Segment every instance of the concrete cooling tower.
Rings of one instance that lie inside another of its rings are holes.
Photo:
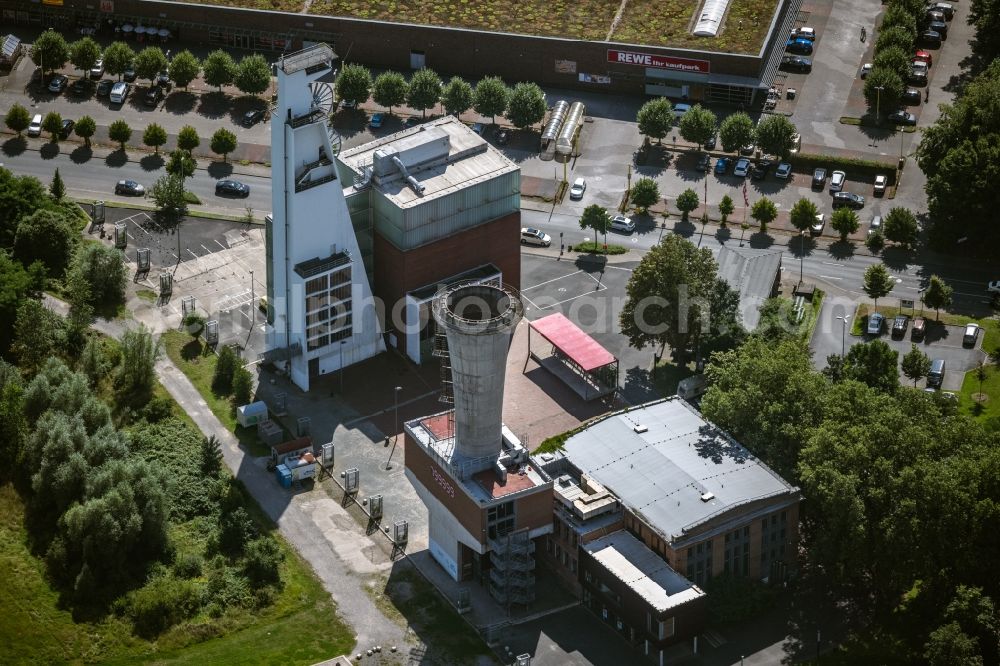
[[[523,306],[517,293],[510,287],[486,284],[462,283],[450,286],[435,297],[432,308],[434,318],[446,334],[452,375],[455,413],[455,457],[472,459],[499,455],[502,447],[502,412],[506,359],[513,331],[523,315]]]

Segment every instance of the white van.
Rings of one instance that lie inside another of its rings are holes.
[[[677,122],[679,122],[683,115],[692,108],[690,104],[682,103],[678,103],[673,106],[673,113]]]
[[[109,97],[110,103],[120,104],[124,102],[129,92],[129,84],[124,82],[116,82],[112,88]]]
[[[40,136],[42,127],[42,114],[35,114],[32,119],[27,130],[28,137],[36,137]]]

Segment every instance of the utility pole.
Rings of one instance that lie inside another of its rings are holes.
[[[800,273],[799,286],[803,285],[804,267],[804,257],[805,251],[804,237],[805,231],[801,229],[799,234],[800,244]]]
[[[837,316],[836,319],[842,321],[842,352],[841,357],[843,358],[846,352],[846,327],[848,320],[852,317],[848,316]]]
[[[880,108],[880,94],[884,87],[885,86],[876,86],[875,89],[877,94],[876,117],[876,123],[879,127],[881,125]],[[873,138],[873,142],[872,146],[877,148],[877,134]]]

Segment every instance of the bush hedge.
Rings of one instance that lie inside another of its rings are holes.
[[[790,154],[788,161],[792,166],[794,172],[812,175],[812,171],[817,168],[835,169],[844,170],[850,169],[849,175],[851,180],[860,180],[873,182],[876,175],[886,175],[891,186],[896,184],[896,158],[886,162],[868,159],[798,153]]]

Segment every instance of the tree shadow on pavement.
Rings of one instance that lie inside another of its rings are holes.
[[[774,243],[774,238],[769,233],[757,231],[749,237],[749,243],[750,247],[764,249],[771,247]]]
[[[76,164],[83,164],[90,160],[93,156],[93,152],[91,148],[85,145],[83,146],[79,146],[70,153],[70,159]]]
[[[812,237],[804,235],[800,235],[790,239],[788,245],[789,250],[794,257],[798,258],[802,256],[809,256],[814,252],[817,246],[816,242]]]
[[[911,250],[897,246],[888,246],[882,250],[882,261],[889,268],[895,270],[902,270],[908,267],[914,259],[914,254]]]
[[[4,142],[2,148],[4,155],[11,157],[17,156],[23,153],[27,148],[27,140],[23,137],[13,137]]]
[[[39,153],[42,159],[47,160],[53,159],[59,156],[60,152],[59,143],[50,141],[45,144],[39,149]]]
[[[212,161],[207,168],[209,175],[216,179],[225,178],[233,174],[233,167],[232,163],[226,162]]]
[[[144,171],[154,171],[163,167],[165,163],[162,155],[156,154],[148,155],[140,159],[140,165]]]
[[[117,149],[110,153],[105,159],[105,162],[108,167],[115,168],[122,168],[128,161],[128,156],[125,150]]]
[[[198,113],[208,118],[217,119],[224,117],[229,112],[230,106],[230,98],[224,93],[216,91],[201,96],[197,109]]]
[[[829,255],[838,260],[846,260],[851,258],[854,256],[856,249],[856,244],[852,242],[839,240],[830,244],[828,248]]]
[[[167,96],[162,109],[168,112],[177,115],[183,115],[194,111],[198,104],[199,97],[190,91],[176,91]]]
[[[694,223],[689,220],[684,220],[682,219],[675,223],[672,232],[685,238],[690,238],[697,233],[697,229]]]
[[[732,233],[729,227],[719,227],[716,232],[715,235],[716,240],[721,244],[724,244],[728,241],[732,239]]]

